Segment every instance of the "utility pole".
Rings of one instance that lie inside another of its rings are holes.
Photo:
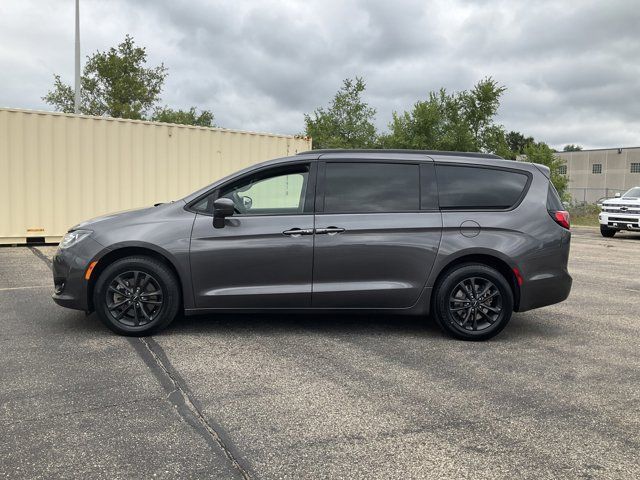
[[[79,4],[79,0],[76,0],[75,5],[75,90],[74,113],[79,115],[80,103],[80,39]]]

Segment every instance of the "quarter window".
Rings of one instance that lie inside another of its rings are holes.
[[[440,207],[444,209],[505,209],[513,207],[521,197],[527,184],[528,176],[524,173],[488,168],[452,165],[436,165]]]
[[[602,172],[602,164],[597,163],[592,165],[592,173],[595,174],[601,174]]]
[[[549,181],[547,200],[547,211],[560,211],[565,210],[561,200],[559,195],[553,184]]]
[[[360,213],[415,211],[420,209],[420,174],[418,165],[396,163],[392,164],[380,163],[354,162],[350,163],[328,162],[326,165],[325,180],[324,213]]]

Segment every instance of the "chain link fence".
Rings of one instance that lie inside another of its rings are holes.
[[[605,199],[614,197],[617,192],[621,194],[627,191],[627,189],[615,188],[567,188],[567,192],[571,195],[571,204],[578,205],[595,204],[600,202]]]

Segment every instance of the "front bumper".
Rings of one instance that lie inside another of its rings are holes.
[[[610,228],[618,230],[623,230],[640,231],[640,215],[634,214],[615,213],[605,212],[601,212],[599,215],[599,221],[600,225],[609,227]]]
[[[86,271],[90,263],[98,258],[105,248],[89,236],[69,249],[58,249],[53,258],[52,266],[54,285],[54,293],[51,298],[59,305],[68,308],[89,311],[88,282],[85,278]]]

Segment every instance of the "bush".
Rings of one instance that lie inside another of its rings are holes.
[[[571,219],[571,223],[575,225],[599,226],[598,215],[601,209],[597,205],[589,204],[582,204],[580,205],[572,205],[568,207]]]

